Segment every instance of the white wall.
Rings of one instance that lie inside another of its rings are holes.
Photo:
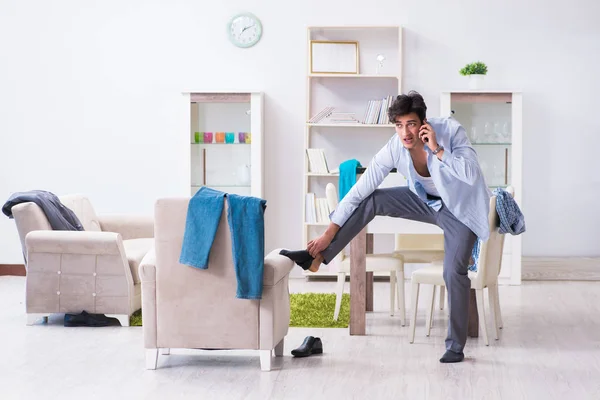
[[[305,109],[306,25],[343,25],[402,24],[405,28],[404,90],[416,89],[426,97],[432,117],[439,111],[439,91],[466,86],[457,72],[465,63],[481,58],[489,65],[488,85],[498,89],[514,89],[524,91],[524,209],[528,230],[524,237],[524,255],[600,255],[598,241],[600,182],[597,163],[599,125],[589,122],[596,117],[600,82],[596,77],[600,56],[599,6],[597,0],[578,0],[570,2],[508,0],[490,6],[478,1],[421,1],[375,0],[351,7],[347,1],[281,1],[231,0],[223,3],[193,0],[153,1],[0,0],[0,203],[13,192],[44,188],[58,194],[77,192],[89,194],[98,212],[151,213],[156,197],[188,194],[184,152],[188,137],[175,138],[175,133],[184,131],[178,112],[180,92],[188,90],[260,90],[266,92],[266,150],[267,250],[279,247],[301,247],[302,146]],[[264,39],[253,49],[237,49],[228,42],[224,25],[235,12],[248,10],[261,17],[264,27]],[[22,263],[14,221],[0,215],[0,263]]]

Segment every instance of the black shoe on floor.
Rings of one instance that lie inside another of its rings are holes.
[[[83,311],[79,314],[65,314],[64,321],[64,327],[79,327],[83,326],[94,327],[102,327],[110,325],[112,318],[107,317],[103,314],[91,314]]]
[[[314,354],[323,354],[323,349],[322,342],[320,338],[316,338],[312,336],[307,336],[301,346],[295,349],[290,353],[296,357],[307,357]]]
[[[454,363],[463,361],[464,357],[464,353],[462,352],[459,353],[451,351],[452,350],[447,350],[440,360],[438,360],[442,363]]]

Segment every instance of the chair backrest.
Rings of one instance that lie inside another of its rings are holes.
[[[444,251],[444,234],[395,234],[395,251],[411,250],[412,251]]]
[[[155,233],[157,312],[157,339],[160,346],[161,338],[168,338],[172,344],[174,338],[181,338],[186,347],[208,348],[217,346],[248,348],[256,348],[259,338],[259,300],[236,299],[237,281],[233,260],[231,235],[227,217],[228,202],[224,200],[224,205],[209,255],[208,269],[199,269],[179,263],[188,212],[189,197],[160,199],[155,203]],[[198,238],[203,241],[210,238]]]
[[[479,257],[479,261],[477,265],[477,274],[473,281],[473,287],[483,287],[496,283],[501,269],[502,260],[505,235],[499,232],[499,217],[496,210],[496,202],[497,196],[494,195],[490,198],[488,219],[490,232],[489,239],[481,245]],[[514,198],[514,188],[510,186],[505,190]]]
[[[59,198],[62,204],[73,211],[80,221],[85,231],[101,231],[101,227],[96,213],[88,197],[80,194],[73,194],[69,195],[61,196]]]
[[[29,232],[40,230],[52,230],[51,226],[42,208],[33,202],[25,202],[13,206],[11,210],[15,221],[20,240],[25,263],[27,263],[25,238]],[[59,196],[59,199],[63,205],[72,210],[79,219],[86,231],[100,231],[100,225],[95,212],[88,198],[79,194],[73,194],[71,195]]]

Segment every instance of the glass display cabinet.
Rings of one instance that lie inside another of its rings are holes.
[[[189,134],[190,152],[190,193],[192,197],[203,185],[223,192],[263,198],[263,94],[258,92],[251,93],[190,93],[190,130]]]
[[[515,189],[515,199],[520,206],[522,202],[522,96],[521,92],[501,91],[486,92],[480,91],[461,91],[459,92],[442,92],[441,98],[440,116],[450,115],[458,121],[465,129],[470,141],[478,155],[483,174],[487,183],[492,191],[496,188],[504,188],[509,185]],[[521,284],[521,235],[515,236],[507,234],[505,238],[504,252],[500,277],[501,282],[513,284]]]

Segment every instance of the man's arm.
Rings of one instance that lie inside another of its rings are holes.
[[[394,160],[392,152],[392,146],[397,145],[396,140],[398,136],[394,136],[375,156],[367,167],[365,172],[352,187],[337,206],[331,216],[331,223],[327,229],[328,234],[332,233],[335,234],[339,228],[343,225],[356,209],[360,203],[374,191],[382,182],[394,166]]]
[[[456,133],[451,136],[451,148],[445,149],[441,151],[436,155],[439,162],[446,166],[448,171],[456,178],[468,184],[473,185],[477,179],[481,174],[480,168],[476,152],[469,143],[465,129],[461,126],[459,126]]]

